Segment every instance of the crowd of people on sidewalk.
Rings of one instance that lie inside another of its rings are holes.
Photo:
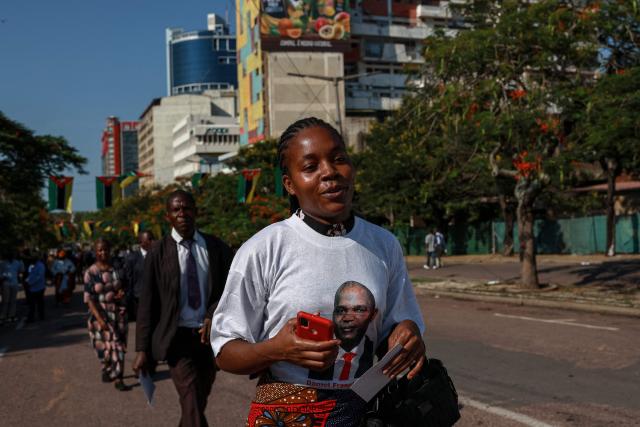
[[[5,253],[0,256],[0,286],[1,290],[0,315],[0,326],[15,323],[21,318],[21,310],[18,301],[18,294],[20,290],[24,291],[26,305],[28,309],[26,316],[26,322],[30,323],[36,320],[45,320],[45,300],[44,296],[47,285],[54,288],[54,306],[69,306],[77,281],[81,279],[80,273],[84,268],[83,261],[92,256],[90,252],[84,251],[78,247],[73,253],[70,248],[55,250],[46,254],[38,250],[32,249],[22,251],[18,253]]]
[[[165,361],[179,397],[181,426],[207,426],[205,411],[218,369],[259,379],[249,411],[247,426],[361,426],[367,414],[367,403],[349,387],[391,348],[400,348],[383,370],[390,379],[404,373],[409,379],[419,374],[426,362],[423,320],[407,271],[400,244],[391,233],[355,215],[352,209],[355,171],[341,136],[331,125],[314,117],[296,121],[283,133],[278,146],[278,162],[283,174],[283,185],[290,197],[291,216],[258,232],[235,253],[221,240],[196,227],[198,209],[194,198],[188,191],[176,190],[166,199],[166,215],[172,231],[156,240],[151,231],[140,232],[136,249],[114,258],[109,240],[97,239],[91,249],[73,253],[63,249],[46,260],[35,253],[21,261],[6,253],[0,266],[3,287],[0,322],[16,321],[16,293],[22,283],[30,305],[27,320],[44,319],[44,293],[47,282],[55,288],[55,305],[67,306],[80,279],[84,285],[83,300],[87,307],[87,326],[91,344],[100,362],[100,381],[114,383],[117,390],[126,391],[132,387],[124,383],[125,361],[129,320],[136,319],[135,358],[132,368],[137,376],[153,376],[158,363]],[[302,312],[321,317],[332,325],[331,337],[301,337],[298,316]],[[440,268],[445,239],[435,228],[425,241],[428,250],[427,267]]]

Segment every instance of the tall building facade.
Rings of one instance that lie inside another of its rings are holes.
[[[101,152],[102,170],[102,174],[106,176],[118,176],[133,172],[138,170],[138,127],[139,123],[136,121],[120,121],[116,116],[110,116],[106,122],[106,126],[102,134],[101,142],[102,146]],[[124,197],[133,194],[137,188],[137,184],[135,183],[124,189]]]
[[[241,145],[250,144],[268,137],[278,137],[287,125],[299,118],[314,115],[331,123],[342,132],[348,143],[357,147],[372,121],[381,119],[399,106],[403,97],[417,82],[409,80],[407,70],[423,64],[422,41],[439,26],[450,32],[454,22],[449,11],[449,1],[401,0],[260,0],[237,0],[238,81]]]
[[[166,30],[167,86],[167,96],[189,93],[201,93],[206,90],[233,89],[237,87],[236,57],[236,41],[235,36],[230,34],[226,22],[214,14],[208,14],[208,29],[203,31],[191,31],[187,32],[182,29],[171,28]]]
[[[234,91],[208,91],[198,94],[185,94],[155,99],[149,104],[140,117],[139,144],[139,170],[147,176],[140,178],[141,186],[166,185],[174,181],[176,177],[186,176],[190,173],[201,171],[186,164],[194,162],[198,165],[203,158],[207,164],[214,163],[212,157],[238,149],[234,144],[217,144],[222,141],[205,138],[205,136],[223,132],[229,135],[238,134],[235,95]],[[225,130],[207,130],[208,128]],[[202,120],[208,123],[197,123]],[[176,167],[180,171],[176,175]]]
[[[277,137],[290,124],[301,117],[314,115],[340,127],[344,121],[344,111],[343,52],[349,49],[349,32],[350,6],[348,2],[340,0],[330,1],[250,0],[237,0],[238,80],[240,135],[241,145],[251,144],[262,140],[266,137]]]
[[[173,159],[174,166],[173,173],[176,180],[186,179],[197,173],[210,173],[215,174],[221,171],[222,165],[218,159],[221,155],[236,152],[239,148],[239,127],[237,117],[236,95],[235,91],[208,91],[207,94],[211,96],[211,102],[216,107],[212,114],[206,115],[200,115],[188,114],[175,125],[172,131]]]
[[[424,39],[433,34],[436,29],[441,29],[454,36],[458,22],[453,18],[449,8],[449,1],[426,0],[406,0],[398,1],[376,0],[363,0],[353,10],[351,24],[352,35],[350,51],[345,54],[345,75],[354,77],[347,79],[345,87],[347,132],[346,137],[352,145],[361,146],[363,134],[367,132],[371,121],[381,119],[400,106],[403,97],[420,83],[408,76],[408,71],[417,70],[424,62],[422,51]]]

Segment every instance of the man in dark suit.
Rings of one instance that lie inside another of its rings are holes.
[[[126,285],[127,293],[129,320],[135,320],[141,291],[142,290],[144,273],[144,261],[149,250],[155,240],[153,233],[149,230],[145,230],[140,232],[138,236],[139,249],[131,252],[125,259],[123,271],[122,275]]]
[[[197,210],[192,194],[179,189],[169,195],[166,203],[167,217],[172,226],[172,232],[153,245],[145,260],[143,285],[138,307],[136,334],[136,358],[133,365],[134,371],[146,373],[150,354],[155,360],[167,360],[170,370],[170,374],[178,393],[182,412],[180,426],[208,426],[204,413],[216,372],[215,362],[209,340],[212,316],[223,289],[232,259],[232,253],[229,247],[219,239],[197,231],[195,225]]]
[[[354,380],[366,372],[373,364],[374,349],[373,342],[366,334],[369,325],[378,313],[374,297],[370,290],[360,283],[355,281],[347,281],[340,286],[336,292],[334,300],[334,309],[332,318],[335,329],[335,337],[341,340],[339,352],[334,365],[324,371],[309,371],[309,378],[312,379],[328,381],[333,380],[345,381]],[[336,366],[340,366],[339,372],[335,371]]]

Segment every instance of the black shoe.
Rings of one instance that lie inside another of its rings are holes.
[[[109,372],[105,371],[102,371],[102,382],[107,383],[111,382],[112,380],[110,376]]]
[[[130,386],[125,384],[122,380],[117,380],[114,385],[117,390],[122,391],[129,391],[133,388]]]

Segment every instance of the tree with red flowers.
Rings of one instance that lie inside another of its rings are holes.
[[[458,96],[460,108],[467,110],[466,119],[456,128],[443,124],[458,119],[459,114],[445,117],[442,126],[451,130],[450,138],[465,131],[468,144],[478,146],[477,155],[488,161],[491,173],[495,178],[515,182],[513,195],[517,204],[516,212],[521,262],[521,286],[532,288],[539,287],[537,272],[534,224],[537,203],[545,192],[561,188],[567,172],[567,134],[573,130],[573,112],[576,107],[573,95],[575,89],[594,84],[594,71],[599,65],[599,43],[597,37],[597,20],[590,17],[600,11],[578,2],[547,0],[536,2],[510,0],[504,1],[480,1],[462,4],[454,10],[454,15],[468,26],[454,38],[441,33],[427,39],[425,52],[426,66],[422,77],[426,88],[441,87],[447,96]],[[432,99],[424,102],[438,102]]]

